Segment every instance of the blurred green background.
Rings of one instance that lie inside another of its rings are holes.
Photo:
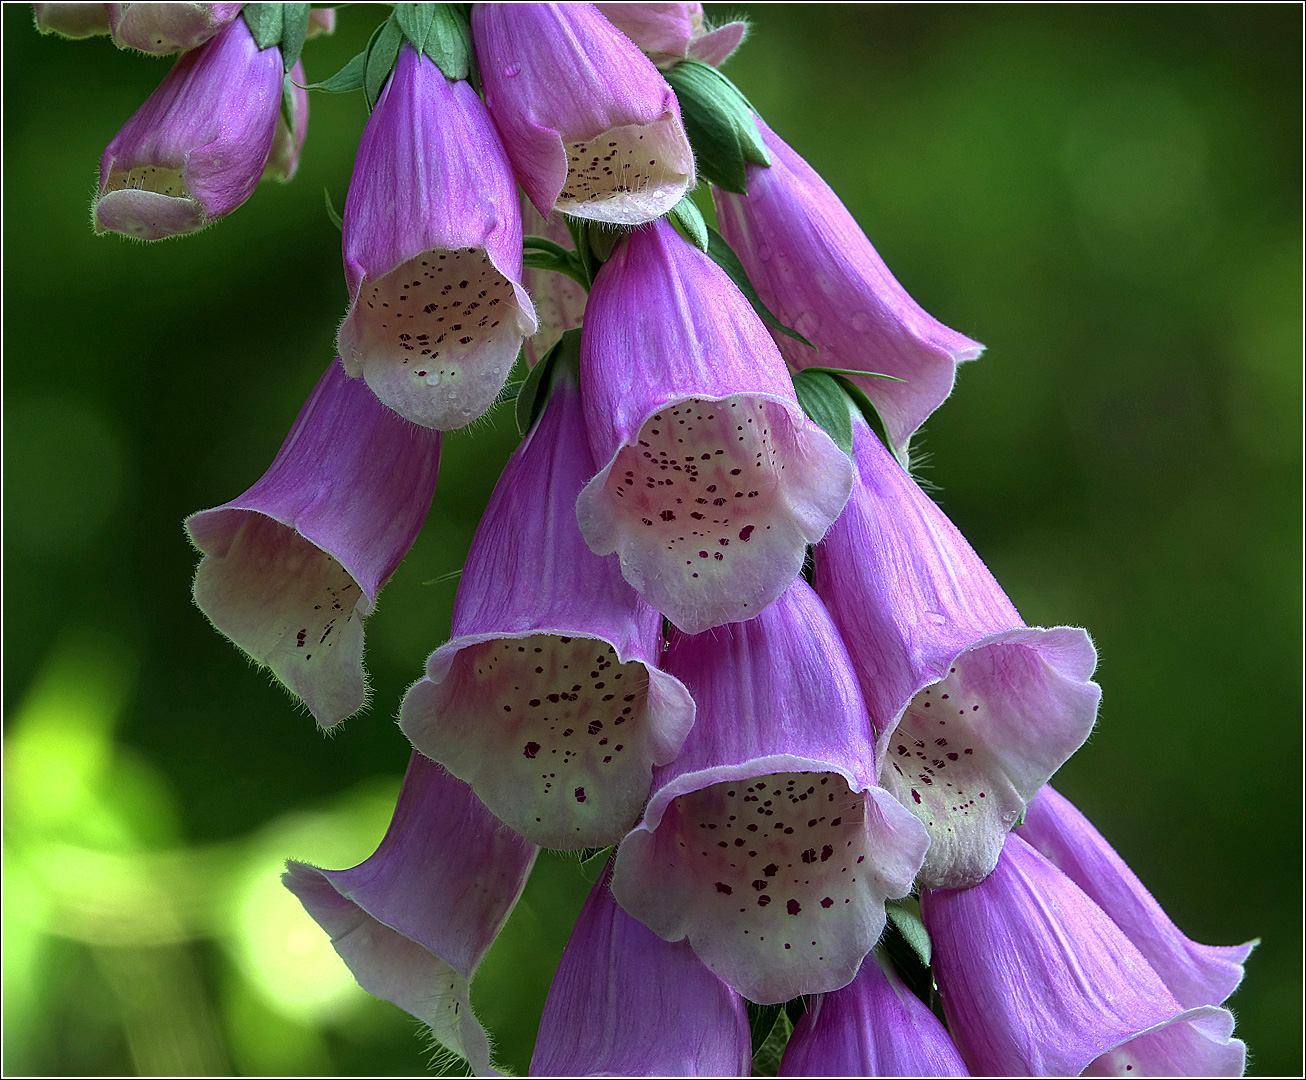
[[[1030,623],[1088,626],[1101,652],[1099,730],[1056,780],[1127,858],[1186,933],[1210,943],[1263,939],[1232,1002],[1255,1074],[1301,1073],[1301,9],[1296,6],[709,6],[713,19],[746,12],[755,31],[727,70],[776,130],[830,180],[911,294],[943,321],[989,346],[920,437],[938,499],[994,570]],[[4,5],[4,1068],[11,1074],[410,1074],[426,1070],[431,1050],[409,1017],[361,993],[277,877],[285,856],[341,867],[365,858],[382,835],[408,752],[392,718],[427,654],[446,638],[455,581],[422,584],[456,569],[515,434],[507,409],[449,438],[430,522],[366,628],[373,705],[330,739],[208,626],[189,599],[195,560],[180,527],[186,514],[235,496],[261,474],[326,362],[346,304],[337,233],[323,209],[323,187],[342,206],[365,109],[361,96],[314,95],[306,155],[292,185],[263,185],[247,205],[204,235],[147,246],[91,233],[87,214],[102,148],[171,63],[117,52],[107,41],[38,38],[27,5]],[[524,1072],[550,975],[588,885],[575,859],[546,856],[473,992],[507,1067]],[[359,5],[342,10],[339,33],[305,48],[309,77],[325,78],[360,48],[383,9]]]

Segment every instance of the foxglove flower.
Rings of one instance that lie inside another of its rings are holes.
[[[668,211],[695,183],[693,156],[674,93],[649,59],[590,4],[477,4],[472,11],[472,29],[488,107],[501,134],[521,187],[545,217],[556,209],[573,216],[626,225],[651,221]]]
[[[546,1000],[531,1068],[532,1076],[749,1076],[752,1050],[749,1023],[743,999],[703,966],[685,942],[665,943],[618,906],[610,892],[610,864],[589,894],[565,949]]]
[[[440,452],[440,434],[415,428],[383,407],[365,386],[347,377],[337,359],[319,381],[266,474],[238,499],[192,515],[185,523],[192,541],[203,554],[194,585],[195,601],[218,629],[304,701],[320,725],[327,728],[356,711],[364,703],[365,683],[362,667],[363,620],[372,610],[379,592],[414,541],[427,514],[436,486]]]
[[[288,91],[291,99],[291,123],[287,123],[284,113],[279,116],[271,152],[263,174],[263,179],[275,179],[287,183],[295,174],[306,136],[309,117],[309,95],[304,86],[306,79],[301,61],[296,61],[288,74],[290,82]]]
[[[487,507],[463,569],[453,615],[453,638],[428,659],[425,678],[412,687],[401,710],[401,726],[416,748],[468,782],[496,815],[530,840],[552,848],[580,848],[615,843],[637,819],[649,792],[653,766],[668,763],[675,755],[694,720],[694,704],[682,683],[658,669],[662,620],[621,578],[614,561],[592,555],[579,534],[573,509],[577,492],[593,471],[574,374],[565,358],[556,365],[553,391],[542,416],[506,466]]]
[[[413,754],[391,825],[376,852],[357,867],[329,871],[290,860],[282,881],[329,936],[334,947],[364,989],[396,1005],[428,1025],[440,1044],[467,1059],[477,1076],[491,1074],[488,1036],[473,1014],[468,998],[472,977],[518,900],[539,850],[501,825],[476,799],[468,787],[419,755]]]
[[[1231,1039],[1233,1017],[1225,1010],[1207,1006],[1186,1010],[1118,926],[1077,885],[1013,833],[993,873],[976,887],[959,890],[922,890],[921,913],[933,943],[933,972],[939,986],[950,1031],[968,1066],[977,1075],[1054,1076],[1094,1075],[1179,1076],[1238,1076],[1243,1072],[1246,1049],[1241,1040]]]
[[[780,1076],[887,1077],[962,1077],[970,1075],[946,1028],[931,1011],[902,981],[891,965],[877,950],[866,956],[854,981],[841,990],[811,998],[786,1047],[779,1072]]]
[[[781,352],[796,370],[815,365],[891,375],[902,382],[873,378],[854,379],[875,403],[893,444],[901,450],[919,426],[952,391],[957,363],[978,357],[984,347],[941,324],[921,308],[896,281],[847,209],[821,177],[759,118],[757,122],[771,158],[770,167],[747,166],[747,196],[713,188],[721,233],[738,255],[759,295],[781,321],[802,333],[814,348],[775,331]]]
[[[157,55],[171,54],[195,48],[209,40],[238,15],[242,7],[242,3],[213,3],[182,2],[178,3],[115,3],[105,4],[112,39],[119,48],[130,48]]]
[[[526,340],[524,347],[528,365],[532,367],[548,352],[566,330],[581,327],[587,296],[585,288],[567,275],[553,271],[527,268],[524,272],[523,282],[533,302],[538,322],[537,332]],[[542,237],[567,248],[573,246],[570,234],[561,214],[556,212],[545,219],[523,195],[522,202],[523,229],[528,234]]]
[[[1107,913],[1163,980],[1170,991],[1185,1008],[1221,1004],[1234,992],[1243,977],[1243,965],[1256,942],[1233,946],[1207,946],[1186,938],[1123,860],[1073,804],[1049,786],[1044,786],[1027,808],[1024,823],[1015,833],[1047,858]]]
[[[813,590],[800,578],[760,616],[695,637],[675,633],[663,662],[689,689],[699,709],[695,725],[676,760],[654,772],[654,791],[642,821],[619,846],[612,889],[620,905],[668,942],[685,939],[708,968],[747,998],[762,1003],[782,1002],[798,995],[837,990],[850,982],[885,926],[884,900],[907,894],[929,842],[924,827],[888,793],[876,785],[870,734],[861,694],[836,630]]]
[[[463,427],[486,411],[499,393],[525,337],[537,329],[532,305],[522,285],[521,217],[511,171],[486,109],[469,82],[448,80],[430,59],[405,44],[360,140],[343,219],[343,252],[351,307],[339,333],[339,348],[349,374],[363,377],[382,401],[406,418],[424,426],[445,430]]]
[[[669,67],[682,60],[690,57],[718,67],[734,52],[745,36],[747,27],[743,21],[734,21],[710,30],[705,23],[702,3],[598,3],[594,6],[611,22],[637,45],[660,68]]]
[[[601,471],[585,487],[576,506],[582,533],[596,554],[618,553],[623,575],[648,602],[688,634],[753,617],[775,600],[800,572],[807,545],[818,541],[843,508],[851,485],[852,465],[825,432],[805,417],[773,340],[740,292],[715,263],[662,221],[626,236],[599,271],[588,301],[582,344],[582,381],[589,439]]]
[[[82,39],[109,33],[107,5],[103,3],[33,3],[36,28],[43,34],[55,33],[71,39]]]
[[[1094,722],[1101,689],[1090,680],[1097,656],[1085,631],[1074,628],[1028,628],[965,538],[884,448],[859,414],[853,417],[857,479],[847,507],[816,552],[815,584],[848,647],[876,730],[880,781],[928,826],[933,841],[921,875],[924,884],[953,888],[979,883],[995,866],[1005,836],[1030,798],[1086,739]]]
[[[282,97],[283,63],[280,48],[258,49],[243,19],[236,18],[204,45],[183,54],[163,81],[112,140],[101,157],[99,191],[93,210],[96,232],[114,231],[147,241],[195,232],[234,210],[250,197],[264,172],[274,143]]]

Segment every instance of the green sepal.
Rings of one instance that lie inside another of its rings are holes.
[[[517,380],[512,382],[505,384],[495,401],[494,404],[506,403],[517,399],[526,380]]]
[[[885,908],[888,919],[904,940],[910,947],[923,966],[927,967],[931,964],[932,946],[929,934],[920,917],[919,901],[914,897],[909,896],[901,899],[886,901]]]
[[[910,471],[906,445],[899,450],[888,437],[887,428],[875,405],[864,391],[839,369],[812,368],[804,370],[816,370],[826,374],[836,381],[877,437],[906,472]],[[871,373],[855,372],[856,377]],[[876,376],[886,378],[894,378],[890,376]]]
[[[262,50],[280,44],[284,27],[284,10],[286,5],[278,3],[246,3],[241,13],[256,44]]]
[[[394,15],[403,34],[419,53],[423,53],[433,61],[447,78],[454,80],[469,79],[475,66],[470,27],[463,5],[436,3],[400,3],[395,5]]]
[[[244,4],[242,15],[256,44],[262,50],[275,46],[281,47],[284,69],[288,71],[300,57],[309,24],[310,5],[306,3],[283,4],[273,3]]]
[[[754,1051],[751,1075],[756,1076],[777,1076],[783,1054],[794,1029],[794,1023],[786,1004],[759,1006],[749,1002],[748,1009]]]
[[[706,254],[709,248],[709,239],[708,228],[701,212],[688,193],[668,213],[669,220],[679,233]]]
[[[281,114],[293,138],[295,133],[293,89],[295,85],[288,72],[283,75],[283,81],[281,103]]]
[[[337,72],[325,80],[305,85],[304,90],[320,90],[335,93],[352,92],[363,88],[367,54],[366,49],[353,57]]]
[[[738,257],[717,230],[707,226],[709,241],[706,253],[723,269],[747,299],[764,323],[806,345],[815,348],[810,341],[798,332],[779,321],[759,297]]]
[[[339,231],[343,232],[343,220],[341,215],[335,208],[328,189],[324,185],[324,198],[328,217]]]
[[[578,365],[581,334],[579,327],[565,331],[557,342],[531,370],[522,384],[515,401],[515,416],[520,435],[524,438],[528,434],[546,404],[554,370],[559,363]]]
[[[905,382],[908,380],[882,373],[850,369],[819,366],[813,366],[804,370],[818,371],[835,376],[877,378],[892,381]]]
[[[835,377],[824,372],[811,369],[805,369],[793,374],[793,382],[799,403],[807,415],[828,434],[844,453],[851,456],[853,444],[853,430],[849,399]]]
[[[562,273],[576,281],[588,290],[590,284],[584,267],[575,253],[547,238],[531,235],[523,237],[524,257],[524,266],[533,269],[549,270]]]
[[[741,194],[746,194],[746,163],[769,166],[770,159],[749,101],[729,79],[712,66],[696,60],[685,59],[666,72],[666,78],[676,92],[685,129],[694,151],[697,171],[717,186]]]
[[[300,58],[308,29],[310,17],[310,3],[290,3],[283,6],[283,27],[280,42],[285,68],[288,72]]]
[[[600,262],[590,245],[588,223],[585,219],[574,218],[564,215],[564,220],[572,238],[575,249],[574,253],[586,280],[583,283],[587,289],[591,286],[598,269]]]
[[[404,38],[393,13],[375,32],[369,43],[365,65],[363,87],[369,110],[373,110],[397,61]]]
[[[605,847],[584,849],[577,853],[582,874],[592,885],[602,873],[615,849],[615,845],[609,845]]]
[[[1027,805],[1022,806],[1016,821],[1012,827],[1013,829],[1018,828],[1024,825],[1027,811]]]

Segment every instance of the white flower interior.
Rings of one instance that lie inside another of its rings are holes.
[[[257,512],[227,511],[238,524],[233,527],[223,550],[207,555],[201,562],[195,582],[195,600],[215,626],[255,660],[269,667],[281,682],[304,700],[320,725],[330,726],[361,708],[365,693],[361,661],[363,641],[362,621],[369,605],[359,586],[339,562],[288,527]]]
[[[462,427],[482,414],[492,404],[503,385],[525,335],[535,327],[521,309],[512,283],[495,268],[483,248],[468,247],[450,251],[431,250],[414,257],[376,281],[365,281],[340,334],[341,355],[351,376],[361,373],[380,399],[411,421],[444,431]]]
[[[529,840],[549,848],[574,849],[616,843],[636,821],[648,795],[652,768],[648,669],[640,662],[620,663],[612,646],[599,639],[541,634],[517,639],[496,639],[464,648],[458,653],[447,676],[438,685],[418,684],[404,710],[404,729],[420,750],[468,784],[495,815]]]
[[[632,225],[654,220],[677,203],[687,190],[692,171],[692,157],[683,129],[675,118],[670,116],[651,124],[614,127],[589,140],[566,142],[567,175],[554,206],[569,215],[617,224]]]
[[[831,441],[816,429],[798,434],[784,406],[769,400],[741,396],[717,401],[688,399],[667,406],[644,422],[635,442],[620,449],[612,464],[584,490],[577,510],[587,542],[598,554],[618,553],[624,578],[653,606],[686,633],[699,633],[719,624],[748,620],[774,601],[800,572],[806,545],[820,538],[846,497],[850,466]],[[829,453],[801,440],[814,435]]]

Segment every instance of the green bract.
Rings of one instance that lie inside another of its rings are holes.
[[[742,194],[746,191],[746,163],[769,166],[770,159],[755,120],[752,105],[731,81],[710,65],[687,58],[665,73],[677,96],[685,128],[695,152],[696,164],[699,173],[726,190]]]

